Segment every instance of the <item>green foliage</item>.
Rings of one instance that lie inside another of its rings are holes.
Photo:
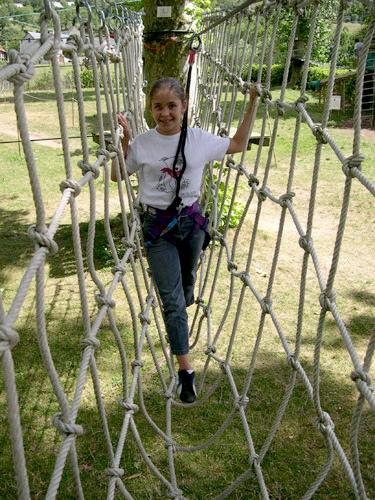
[[[345,18],[345,21],[349,21],[354,22],[362,21],[367,13],[366,8],[364,4],[358,0],[352,0],[352,1],[349,6],[349,9]]]
[[[233,187],[228,184],[226,191],[224,181],[219,181],[219,176],[212,172],[212,179],[215,185],[217,185],[218,209],[219,211],[223,205],[220,223],[219,224],[219,230],[223,230],[226,225],[229,217],[229,227],[234,228],[238,226],[244,211],[244,204],[240,201],[234,201],[231,213],[229,213],[233,191]],[[210,181],[209,176],[206,176],[203,194],[203,198],[204,200],[208,199],[207,210],[210,213],[213,209],[213,202],[210,193]],[[212,169],[218,170],[220,167],[220,163],[213,163]],[[225,167],[224,173],[228,170]]]
[[[338,0],[323,0],[322,6],[319,10],[315,32],[312,55],[312,59],[321,62],[326,62],[329,60],[330,48],[332,41],[333,30],[332,27],[336,19]],[[283,9],[279,25],[276,45],[279,52],[279,59],[275,62],[280,62],[284,61],[287,50],[290,34],[291,27],[295,14],[294,9]],[[313,5],[309,5],[305,7],[302,17],[300,17],[297,29],[297,39],[301,40],[306,44],[311,28],[311,20]]]
[[[320,80],[324,80],[329,78],[330,68],[327,66],[313,66],[309,68],[308,75],[308,81]],[[345,74],[349,71],[345,69],[337,69],[335,75]]]
[[[26,83],[26,90],[54,90],[53,76],[51,67],[46,67],[42,70],[37,70],[35,77],[31,81]],[[81,87],[84,88],[90,88],[94,87],[94,82],[93,71],[89,68],[82,66],[80,71]],[[74,80],[73,71],[67,71],[62,74],[64,88],[70,89],[75,87]]]
[[[36,77],[32,80],[26,84],[26,91],[31,89],[36,90],[52,90],[54,87],[54,82],[51,68],[48,67],[42,71],[37,73]]]
[[[12,24],[8,23],[0,31],[0,44],[4,44],[8,50],[13,48],[14,49],[19,50],[20,42],[24,37],[25,34],[21,26],[17,24]]]
[[[281,64],[273,64],[271,70],[271,86],[276,86],[281,85],[283,77],[284,70],[284,66]],[[259,69],[259,64],[253,64],[251,74],[251,81],[256,81],[258,77]],[[267,65],[263,65],[262,70],[262,77],[261,79],[263,83],[266,79],[267,69]],[[242,75],[243,80],[248,80],[248,66],[246,66]]]
[[[80,72],[81,84],[82,88],[89,88],[94,87],[94,78],[92,69],[86,67],[82,67]]]
[[[344,28],[342,32],[338,57],[338,65],[343,66],[351,67],[355,67],[356,63],[356,59],[354,51],[355,39],[359,37],[357,33],[350,33],[348,29]]]

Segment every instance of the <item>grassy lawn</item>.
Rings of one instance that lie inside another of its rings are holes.
[[[62,439],[50,422],[59,408],[41,359],[35,327],[35,294],[32,286],[16,325],[21,340],[13,351],[32,498],[44,498]],[[373,251],[373,198],[358,182],[354,179],[346,229],[335,287],[337,304],[358,355],[363,359],[373,321],[374,296]],[[316,478],[326,459],[327,451],[323,437],[316,427],[316,412],[299,377],[281,426],[261,466],[271,499],[292,499],[301,497]],[[73,396],[81,360],[82,319],[71,238],[69,212],[67,208],[56,237],[60,251],[48,260],[46,278],[46,318],[49,342],[61,384],[70,401]],[[26,166],[16,144],[0,145],[0,241],[0,292],[6,312],[11,304],[33,252],[33,246],[27,235],[27,227],[36,221]],[[238,413],[230,426],[212,447],[193,453],[176,452],[175,462],[178,485],[188,499],[213,498],[249,466],[246,439],[240,417]],[[246,411],[255,450],[259,452],[269,432],[292,373],[278,335],[267,316],[249,395],[249,404]],[[335,431],[345,451],[349,455],[350,424],[358,393],[349,376],[353,368],[348,352],[332,317],[327,314],[321,356],[321,404],[335,422]],[[324,278],[328,276],[342,200],[345,177],[337,159],[326,144],[323,149],[312,235]],[[77,420],[85,429],[85,434],[77,439],[78,458],[86,499],[106,498],[108,457],[92,383],[88,376]],[[273,289],[273,307],[291,348],[295,342],[300,278],[303,254],[298,242],[299,236],[288,214]],[[197,445],[208,440],[225,420],[232,407],[233,394],[225,378],[206,404],[187,409],[173,408],[172,428],[174,439],[181,445]],[[114,449],[117,444],[123,419],[123,410],[117,402],[122,396],[121,359],[108,323],[106,319],[98,334],[101,344],[96,354],[102,392]],[[280,217],[280,207],[268,200],[263,204],[250,273],[251,279],[262,297],[266,293]],[[231,361],[234,380],[239,388],[243,386],[250,362],[259,324],[259,305],[247,289]],[[166,492],[144,463],[133,438],[129,432],[121,462],[125,485],[136,499],[166,498]],[[297,164],[292,189],[295,194],[293,203],[302,227],[306,226],[316,142],[307,126],[303,123],[297,153]],[[61,148],[34,144],[47,219],[51,218],[60,199],[59,183],[65,178]],[[275,196],[281,196],[286,190],[295,120],[288,112],[279,122],[275,153],[267,184]],[[309,265],[302,346],[300,361],[312,381],[316,331],[319,314],[319,289],[313,266]],[[26,101],[31,137],[58,137],[59,131],[53,92],[30,91]],[[11,499],[16,497],[3,382],[0,377],[0,499]],[[148,347],[143,352],[142,380],[146,407],[154,421],[165,430],[165,401]],[[99,278],[107,287],[112,279],[112,264],[103,228],[104,181],[100,176],[95,183],[97,224],[94,257]],[[359,438],[362,473],[369,497],[374,496],[374,420],[365,404]],[[331,470],[314,498],[347,499],[355,498],[341,463],[336,456]],[[139,411],[134,417],[147,452],[162,472],[169,478],[165,445]],[[115,292],[117,324],[130,361],[134,358],[133,336],[129,308],[121,288]],[[226,259],[222,259],[213,305],[212,332],[216,333],[228,301],[230,282]],[[257,205],[253,199],[234,257],[239,270],[245,269]],[[365,131],[362,138],[363,172],[370,181],[375,177],[375,135]],[[233,326],[240,290],[237,280],[227,320],[218,344],[217,355],[224,357]],[[12,101],[8,95],[0,103],[1,112],[10,132],[0,131],[0,142],[13,139],[16,126]],[[332,120],[330,132],[346,156],[351,156],[353,129],[336,127]],[[229,496],[234,499],[261,498],[258,482],[253,474]],[[89,191],[86,187],[77,199],[83,244],[87,240]],[[117,242],[121,240],[120,206],[116,193],[116,185],[111,185],[111,226]],[[204,354],[207,324],[203,321],[203,334],[192,354],[199,380],[206,358]],[[57,498],[76,499],[71,469],[66,465]],[[69,135],[78,135],[78,115],[68,90],[65,96]],[[88,131],[94,130],[95,100],[92,89],[84,91]],[[86,281],[91,319],[96,318],[95,286],[86,271]],[[219,377],[220,369],[211,362],[204,388],[208,387]],[[244,203],[249,195],[249,187],[242,176],[237,200]],[[314,120],[318,121],[322,112],[313,93],[309,102]],[[257,176],[262,181],[269,149],[264,147]],[[252,171],[257,151],[255,146],[246,155],[246,167]],[[159,360],[163,364],[162,350],[153,325],[151,331]],[[73,140],[71,152],[74,164],[80,159],[79,142]],[[287,99],[293,102],[299,94],[288,90]],[[125,276],[135,297],[131,272]],[[276,117],[271,112],[268,125],[271,131]],[[230,230],[227,241],[232,242],[235,232]],[[76,179],[81,175],[79,168],[74,166]],[[93,159],[96,147],[90,139]],[[255,128],[259,132],[260,113]]]

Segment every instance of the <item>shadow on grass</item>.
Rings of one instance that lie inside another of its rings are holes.
[[[316,427],[316,414],[303,385],[298,379],[281,427],[262,463],[264,479],[272,499],[300,498],[316,478],[326,459],[326,449],[324,439]],[[33,499],[45,495],[57,452],[62,441],[51,428],[50,418],[57,411],[55,401],[41,365],[41,360],[36,348],[29,350],[28,343],[21,343],[14,352],[16,366],[24,367],[26,355],[27,366],[18,376],[18,386],[22,409],[22,420],[25,426],[25,445]],[[249,467],[248,450],[241,420],[238,413],[233,422],[216,443],[207,449],[192,453],[176,452],[175,459],[177,481],[185,496],[192,499],[212,498]],[[284,358],[277,353],[260,353],[249,395],[247,416],[256,453],[258,453],[269,432],[292,372]],[[84,435],[76,438],[82,480],[86,498],[98,499],[106,496],[108,481],[105,470],[110,465],[100,418],[91,393],[91,399],[83,398],[77,421],[85,430]],[[232,407],[233,395],[225,379],[207,403],[195,408],[173,409],[172,434],[177,443],[186,446],[197,445],[207,441],[225,420]],[[335,378],[333,370],[322,369],[321,378],[322,407],[334,418],[336,432],[345,450],[348,449],[350,421],[355,402],[355,389],[350,381],[344,384]],[[125,471],[124,480],[126,486],[135,499],[166,498],[166,491],[146,467],[129,431],[120,465]],[[106,372],[106,381],[102,387],[113,447],[115,451],[125,413],[117,401],[121,396],[121,384],[111,384],[118,374],[113,363],[114,346],[105,335],[106,340],[96,354],[99,363]],[[52,351],[61,355],[55,358],[60,375],[66,382],[69,393],[78,373],[80,359],[76,341],[80,335],[74,322],[64,322],[60,327],[63,339],[50,338]],[[150,414],[160,427],[165,430],[165,399],[161,394],[161,387],[150,361],[142,371],[145,404]],[[164,475],[169,478],[166,449],[163,440],[157,436],[139,411],[134,418],[147,453]],[[318,492],[317,498],[354,498],[350,485],[340,464],[335,461],[332,470]],[[365,414],[361,427],[360,448],[365,483],[369,492],[374,493],[371,430]],[[1,444],[9,460],[0,461],[2,479],[0,490],[0,498],[15,498],[15,489],[8,437],[3,435]],[[253,473],[235,492],[231,498],[245,499],[261,497],[258,483]],[[60,488],[60,498],[75,498],[74,484],[68,464],[64,472]],[[248,372],[242,367],[233,367],[233,376],[240,389]],[[208,383],[212,383],[217,375],[217,367],[210,367]],[[305,364],[306,369],[310,374],[314,367]],[[4,434],[7,425],[3,422],[1,426]]]
[[[75,260],[72,237],[71,224],[61,225],[56,235],[55,240],[59,246],[58,258],[52,258],[50,261],[50,276],[57,278],[76,274]],[[95,239],[93,252],[95,268],[99,270],[104,268],[113,266],[114,262],[107,239],[104,226],[104,220],[101,219],[96,221],[95,232]],[[121,214],[110,220],[111,231],[120,260],[125,251],[120,239],[124,236],[121,215]],[[85,267],[87,267],[86,248],[89,226],[88,222],[81,222],[80,228],[82,251],[84,258]]]
[[[29,225],[27,221],[28,210],[5,210],[0,207],[0,239],[2,243],[2,250],[0,254],[0,283],[6,283],[8,273],[15,267],[24,268],[30,260],[34,251],[34,246],[27,233]],[[50,276],[56,278],[64,277],[76,274],[75,260],[73,246],[71,224],[61,224],[54,238],[60,248],[57,254],[49,258]],[[94,251],[94,260],[96,269],[112,266],[113,261],[104,227],[104,222],[101,218],[96,224]],[[123,229],[121,215],[111,218],[110,224],[115,244],[121,258],[125,250],[122,245]],[[82,250],[85,262],[86,245],[89,226],[87,222],[81,222],[80,227]]]
[[[344,321],[349,334],[355,344],[361,341],[367,342],[374,327],[374,318],[373,314],[359,314],[355,312]],[[327,316],[325,322],[325,328],[324,345],[336,349],[348,350],[338,329],[336,322],[331,316]],[[353,290],[348,294],[350,297],[351,303],[359,302],[360,303],[365,303],[369,308],[375,306],[375,294],[361,290]],[[311,337],[310,342],[314,343],[315,339]],[[309,338],[304,340],[309,343]]]
[[[33,244],[28,236],[27,232],[29,225],[26,221],[29,210],[6,210],[0,207],[0,239],[1,243],[0,260],[0,283],[5,283],[6,279],[6,271],[11,270],[14,266],[19,267],[24,267],[25,263],[30,259],[33,253]]]

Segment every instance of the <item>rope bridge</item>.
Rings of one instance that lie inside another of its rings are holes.
[[[113,158],[118,172],[126,173],[116,123],[116,113],[126,108],[133,134],[143,132],[142,24],[140,15],[123,8],[93,13],[88,3],[77,3],[77,17],[66,44],[61,43],[60,18],[47,1],[40,19],[41,45],[33,55],[10,51],[8,64],[0,70],[0,81],[10,81],[14,89],[14,102],[36,213],[36,222],[28,231],[36,248],[8,308],[0,296],[0,353],[3,370],[2,401],[7,409],[10,441],[8,461],[12,452],[18,496],[24,500],[35,495],[34,476],[28,473],[34,454],[23,444],[23,414],[19,404],[17,374],[23,359],[14,360],[23,340],[18,331],[24,308],[35,281],[35,332],[45,373],[51,382],[58,411],[49,417],[61,436],[55,443],[55,462],[48,478],[44,475],[43,495],[49,499],[68,496],[62,485],[65,474],[74,486],[74,498],[94,497],[85,492],[85,474],[79,444],[90,437],[85,426],[86,391],[95,402],[107,459],[96,498],[146,498],[147,493],[137,487],[138,474],[129,475],[126,466],[140,459],[161,487],[159,498],[198,498],[193,486],[189,495],[179,471],[189,459],[216,446],[218,464],[231,437],[242,440],[244,454],[236,472],[219,490],[215,485],[203,495],[218,498],[293,497],[290,483],[279,494],[271,480],[277,465],[271,460],[276,439],[288,440],[291,430],[282,425],[296,392],[303,393],[307,421],[294,423],[301,433],[321,435],[324,451],[304,487],[303,499],[310,498],[323,487],[334,467],[339,467],[347,484],[347,497],[367,498],[369,485],[365,482],[359,446],[361,425],[368,411],[375,409],[375,400],[369,374],[375,343],[374,331],[362,332],[366,342],[358,347],[343,318],[347,315],[340,307],[340,291],[335,290],[350,208],[351,191],[369,198],[375,194],[375,187],[365,175],[361,150],[361,98],[367,53],[375,30],[374,2],[366,2],[369,22],[357,71],[352,143],[339,147],[328,128],[334,77],[347,3],[342,1],[338,10],[327,95],[319,124],[311,116],[306,90],[317,16],[324,6],[318,2],[267,1],[260,3],[246,2],[231,13],[207,17],[202,31],[203,47],[198,59],[192,109],[195,124],[222,135],[230,135],[233,121],[244,112],[250,83],[254,80],[261,100],[257,151],[226,158],[222,163],[208,166],[202,205],[210,211],[211,245],[201,257],[195,310],[190,312],[192,357],[198,369],[199,397],[193,405],[184,405],[175,398],[176,375],[164,333],[159,298],[149,277],[140,235],[140,225],[132,178],[116,184],[121,215],[121,245],[117,245],[111,217],[110,165]],[[68,209],[80,300],[80,324],[84,338],[72,340],[83,349],[72,388],[58,370],[58,355],[50,348],[55,333],[48,328],[46,274],[53,259],[59,259],[58,237],[60,224]],[[24,97],[24,84],[33,77],[34,65],[43,59],[51,60],[66,176],[61,181],[61,201],[48,222],[37,160],[30,137]],[[338,421],[327,412],[332,394],[325,395],[324,364],[327,354],[324,342],[330,323],[334,321],[337,340],[348,355],[344,375],[351,378],[354,390],[351,394],[351,425],[337,432]],[[329,150],[334,155],[337,181],[343,187],[332,255],[323,264],[313,237],[320,196],[319,176]],[[71,153],[58,55],[60,48],[72,61],[81,135],[80,179],[76,176]],[[295,101],[288,100],[287,84],[299,19],[308,7],[310,14],[310,28],[300,86]],[[93,72],[99,146],[94,155],[87,138],[86,103],[80,80],[80,58],[85,55]],[[293,15],[281,89],[271,90],[271,73],[281,13],[289,8]],[[97,199],[103,182],[104,229],[113,264],[111,278],[96,266],[94,256],[97,232]],[[264,402],[258,379],[270,340],[279,346],[269,357],[282,357],[278,373],[272,373],[275,396]],[[118,354],[118,376],[121,388],[108,391],[102,381],[109,335],[113,338]],[[279,164],[277,147],[283,143],[282,119],[293,119],[294,133],[288,148],[288,166],[283,170]],[[90,214],[85,251],[81,245],[79,199],[84,193],[88,193]],[[308,133],[315,139],[313,165],[301,166],[302,135]],[[294,259],[299,244],[300,270],[294,284],[285,266]],[[297,185],[299,169],[310,169],[311,185],[306,202],[306,187]],[[188,431],[200,411],[204,428],[191,444]],[[284,313],[292,293],[297,293],[295,319],[288,322]],[[256,434],[253,419],[261,401],[265,404],[261,432]],[[218,400],[225,410],[220,421],[211,421],[209,408]],[[110,409],[118,401],[122,414],[114,429]],[[110,117],[110,141],[106,140],[102,114]],[[235,229],[230,226],[240,200],[243,205]],[[151,451],[160,441],[164,444],[163,459]],[[272,241],[264,239],[263,223],[271,225]],[[153,412],[151,401],[158,397],[160,412]],[[236,370],[236,362],[247,367],[240,377]],[[316,325],[312,325],[309,310],[316,310]],[[308,361],[309,342],[313,342],[310,365]],[[255,63],[259,65],[256,77],[252,74]],[[298,483],[305,480],[302,467]],[[149,390],[155,377],[158,386]],[[203,473],[210,475],[202,460]],[[268,263],[269,271],[258,269]],[[302,446],[296,437],[295,448]],[[264,148],[269,133],[269,147]]]

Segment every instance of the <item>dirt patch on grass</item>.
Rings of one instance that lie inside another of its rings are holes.
[[[41,145],[47,146],[53,148],[61,148],[62,146],[61,141],[53,140],[48,140],[48,133],[44,134],[33,133],[30,140],[37,142]],[[0,135],[20,140],[19,134],[16,128],[11,125],[3,123],[0,123]]]

